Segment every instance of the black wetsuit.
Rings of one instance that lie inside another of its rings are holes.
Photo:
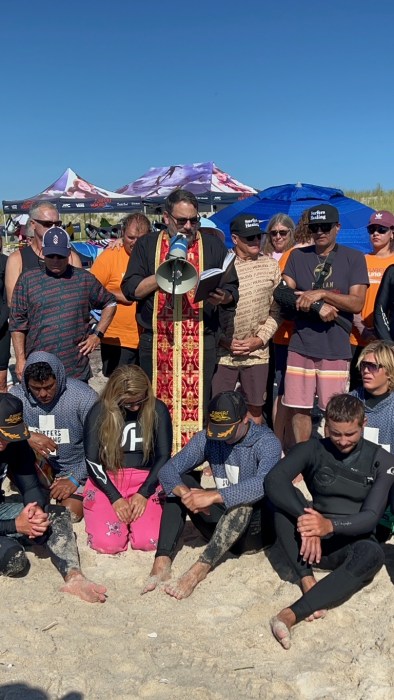
[[[4,495],[1,491],[0,516],[0,575],[14,575],[23,571],[28,564],[23,545],[34,544],[46,544],[56,567],[64,578],[71,569],[79,569],[79,560],[69,512],[62,506],[51,506],[47,504],[46,495],[39,484],[35,469],[35,454],[26,441],[22,441],[14,444],[9,444],[5,450],[0,454],[0,484],[7,473],[22,494],[23,504],[12,503],[13,516],[9,518],[2,516],[2,509],[6,512],[8,504],[4,503]],[[17,533],[16,518],[26,504],[35,502],[48,513],[51,524],[46,533],[41,537],[30,540]]]
[[[394,457],[378,446],[362,438],[351,454],[341,454],[327,437],[321,440],[312,439],[298,445],[270,471],[265,480],[266,493],[276,508],[275,525],[278,538],[298,578],[313,575],[312,567],[301,559],[299,552],[301,540],[297,530],[297,518],[304,514],[304,508],[310,505],[299,489],[293,486],[292,480],[301,472],[312,497],[312,507],[333,523],[333,534],[321,540],[322,552],[320,567],[333,570],[331,574],[320,581],[294,605],[290,606],[299,621],[319,609],[332,607],[350,596],[371,580],[384,563],[384,554],[374,536],[374,530],[385,509],[389,491],[394,482]]]
[[[375,303],[374,312],[374,325],[376,334],[379,339],[394,341],[394,265],[390,265],[385,271],[381,281]]]

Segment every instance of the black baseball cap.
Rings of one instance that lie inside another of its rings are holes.
[[[308,223],[311,224],[328,223],[333,224],[339,222],[339,213],[337,208],[331,205],[327,204],[321,204],[308,209]]]
[[[230,232],[241,237],[244,237],[263,233],[259,225],[259,221],[256,217],[249,215],[244,214],[237,217],[231,222],[230,227]]]
[[[8,393],[2,393],[0,396],[0,438],[4,441],[9,443],[27,440],[30,436],[29,431],[23,420],[23,405],[20,399]]]
[[[227,391],[218,394],[212,398],[208,406],[208,424],[206,430],[206,435],[208,439],[221,440],[227,440],[236,433],[237,428],[247,413],[247,407],[244,398],[239,392],[231,391]]]

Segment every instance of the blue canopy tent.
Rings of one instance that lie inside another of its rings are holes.
[[[237,202],[223,209],[210,218],[225,233],[227,246],[231,247],[230,222],[240,214],[247,214],[258,218],[263,231],[272,215],[282,212],[288,214],[297,224],[304,210],[323,202],[329,203],[339,209],[341,228],[337,240],[341,244],[358,249],[366,253],[371,251],[368,233],[366,228],[373,209],[355,200],[345,196],[341,190],[308,184],[297,183],[268,188],[252,196]]]

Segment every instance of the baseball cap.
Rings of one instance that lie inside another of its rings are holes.
[[[23,405],[20,399],[8,393],[6,394],[0,394],[0,438],[4,441],[9,443],[27,440],[30,436],[29,431],[23,420]]]
[[[384,210],[380,210],[373,213],[370,218],[368,225],[379,225],[390,228],[390,227],[394,227],[394,215],[390,211]]]
[[[230,225],[230,232],[241,237],[249,236],[255,234],[262,234],[263,232],[256,217],[248,215],[240,215],[233,220]]]
[[[327,204],[321,204],[308,209],[308,223],[312,224],[315,223],[330,223],[334,224],[339,222],[339,213],[337,208],[331,205]]]
[[[218,394],[212,398],[208,406],[208,424],[206,430],[206,435],[208,439],[221,440],[227,440],[236,432],[237,428],[247,413],[247,407],[243,397],[239,392],[231,391],[227,391]]]
[[[45,232],[43,237],[42,252],[44,256],[54,254],[64,257],[68,257],[71,252],[71,248],[70,239],[66,231],[60,227],[52,227]]]

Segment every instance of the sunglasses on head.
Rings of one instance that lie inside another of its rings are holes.
[[[182,217],[178,218],[174,217],[171,213],[168,212],[169,215],[173,220],[178,227],[182,227],[186,225],[189,221],[192,226],[195,226],[199,224],[200,220],[200,216],[188,217]]]
[[[288,235],[289,231],[289,230],[282,229],[280,230],[276,230],[273,229],[269,232],[272,237],[278,237],[276,236],[285,237]]]
[[[369,235],[370,234],[371,235],[375,233],[384,234],[390,231],[390,228],[384,226],[372,224],[367,227]]]
[[[260,241],[262,236],[262,233],[256,233],[258,234],[253,234],[245,236],[241,236],[242,239],[248,242],[251,242],[255,240],[256,239]]]
[[[360,368],[360,372],[367,371],[373,374],[376,374],[383,366],[380,364],[368,361],[361,361],[359,366]]]
[[[60,226],[62,225],[62,221],[61,220],[55,221],[39,220],[37,219],[31,219],[36,223],[38,223],[45,228],[49,228],[48,229],[54,226]]]
[[[316,234],[320,230],[324,233],[328,233],[332,228],[335,225],[332,223],[317,223],[315,224],[313,223],[308,225],[310,232]]]

